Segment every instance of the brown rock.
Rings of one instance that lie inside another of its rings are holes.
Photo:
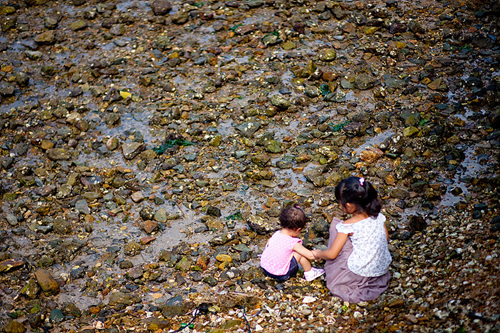
[[[148,220],[141,223],[141,229],[143,229],[146,233],[150,234],[156,230],[157,230],[159,225],[158,222],[150,220]]]
[[[38,283],[46,295],[55,295],[59,293],[59,286],[58,282],[54,279],[49,271],[45,269],[38,269],[35,273],[35,277]]]
[[[24,260],[22,259],[8,259],[1,262],[0,263],[0,272],[6,272],[16,268],[20,267],[24,265]]]

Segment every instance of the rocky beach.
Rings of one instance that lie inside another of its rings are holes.
[[[365,1],[261,0],[145,0],[1,0],[0,13],[0,330],[5,333],[44,332],[250,332],[499,332],[500,128],[500,0],[369,0]],[[326,248],[331,218],[345,218],[333,193],[339,181],[350,176],[362,176],[374,184],[383,202],[392,255],[390,288],[376,300],[352,305],[330,294],[323,277],[307,283],[300,275],[281,284],[261,274],[258,257],[271,234],[279,228],[278,213],[287,204],[298,203],[311,219],[301,237],[306,248]]]

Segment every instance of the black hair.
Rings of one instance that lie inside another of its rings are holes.
[[[279,218],[280,224],[282,228],[290,229],[292,230],[303,229],[307,222],[307,218],[304,212],[297,204],[293,204],[286,207],[281,211]]]
[[[382,205],[374,186],[370,182],[366,181],[362,178],[356,177],[350,177],[343,180],[335,187],[335,196],[343,208],[348,203],[355,205],[357,212],[365,212],[370,216],[376,217],[380,212]]]

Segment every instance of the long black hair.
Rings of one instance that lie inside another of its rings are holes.
[[[303,210],[299,206],[298,204],[294,204],[286,207],[281,211],[279,218],[280,224],[282,228],[290,229],[292,230],[303,229],[307,222],[307,218]]]
[[[364,178],[354,177],[350,177],[343,180],[335,187],[335,196],[343,208],[348,203],[355,205],[357,212],[365,212],[370,216],[376,217],[380,212],[382,205],[377,192],[374,187],[370,182],[364,180]]]

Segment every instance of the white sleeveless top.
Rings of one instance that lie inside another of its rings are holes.
[[[388,249],[388,244],[386,234],[384,227],[384,223],[386,219],[384,215],[380,214],[375,218],[373,216],[351,224],[338,223],[336,227],[337,231],[346,234],[354,233],[350,237],[353,247],[353,251],[350,256],[347,263],[349,269],[356,274],[366,277],[375,277],[380,276],[386,273],[392,260],[392,258]]]

